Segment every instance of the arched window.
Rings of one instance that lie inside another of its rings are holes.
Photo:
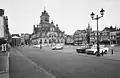
[[[40,39],[40,45],[42,43],[42,39]]]
[[[49,40],[49,43],[51,43],[51,40]]]
[[[59,40],[58,38],[58,42],[59,44]]]
[[[56,34],[54,34],[54,37],[56,37]]]
[[[45,19],[46,23],[48,20],[46,17]]]
[[[61,43],[63,43],[63,40],[61,40]]]
[[[48,43],[47,42],[46,38],[44,43]]]
[[[52,32],[55,30],[54,27],[51,27],[50,30]]]

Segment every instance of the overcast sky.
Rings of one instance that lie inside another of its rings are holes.
[[[50,21],[53,20],[54,22],[54,24],[58,24],[60,29],[63,31],[64,30],[66,34],[72,34],[78,29],[85,29],[87,26],[89,22],[93,30],[96,30],[96,21],[91,19],[90,15],[92,11],[93,12],[96,14],[100,15],[100,11],[102,7],[105,11],[105,13],[104,17],[99,20],[99,28],[101,31],[104,27],[108,27],[111,26],[111,25],[120,27],[120,0],[0,0],[0,7],[1,9],[5,9],[5,16],[8,16],[9,25],[10,31],[13,35],[13,33],[19,33],[17,34],[24,33],[32,33],[33,31],[33,27],[34,23],[35,25],[39,23],[40,22],[40,18],[41,12],[45,11],[44,10],[44,6],[46,6],[46,9],[50,16]]]

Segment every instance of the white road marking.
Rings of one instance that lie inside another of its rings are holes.
[[[50,73],[46,71],[46,70],[39,66],[34,62],[25,56],[19,51],[16,49],[16,50],[19,54],[19,55],[23,57],[32,64],[37,67],[38,67],[40,72],[41,72],[41,70],[51,77],[53,78],[57,78]]]

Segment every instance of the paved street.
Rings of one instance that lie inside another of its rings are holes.
[[[8,61],[9,57],[9,53],[2,53],[1,51],[0,56],[0,78],[9,78],[9,59]]]
[[[53,77],[42,70],[36,65],[33,63],[32,63],[18,52],[16,49],[11,49],[13,50],[9,53],[11,53],[10,56],[10,67],[9,78],[55,78]]]
[[[7,63],[7,59],[8,59],[6,54],[8,53],[4,54],[6,53],[3,54],[2,52],[0,55],[0,73],[4,72],[5,70],[6,72]]]
[[[66,52],[75,52],[75,47],[71,47],[73,46],[69,47],[65,47],[63,50],[59,51],[52,51],[50,47],[45,47],[41,49],[37,48],[27,47],[18,47],[16,50],[15,48],[11,54],[10,67],[10,78],[43,78],[44,77],[39,77],[44,73],[40,73],[40,71],[35,71],[38,69],[42,67],[44,69],[48,72],[50,73],[57,78],[119,78],[120,76],[119,71],[120,73],[120,60],[111,59],[95,57],[88,55],[90,56],[79,55],[68,53],[63,53]],[[28,59],[30,60],[27,60]],[[36,74],[36,77],[35,76]]]

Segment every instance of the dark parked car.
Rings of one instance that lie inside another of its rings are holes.
[[[86,49],[90,49],[90,48],[87,44],[86,46],[84,45],[82,46],[80,46],[80,47],[76,49],[77,53],[86,53]]]

